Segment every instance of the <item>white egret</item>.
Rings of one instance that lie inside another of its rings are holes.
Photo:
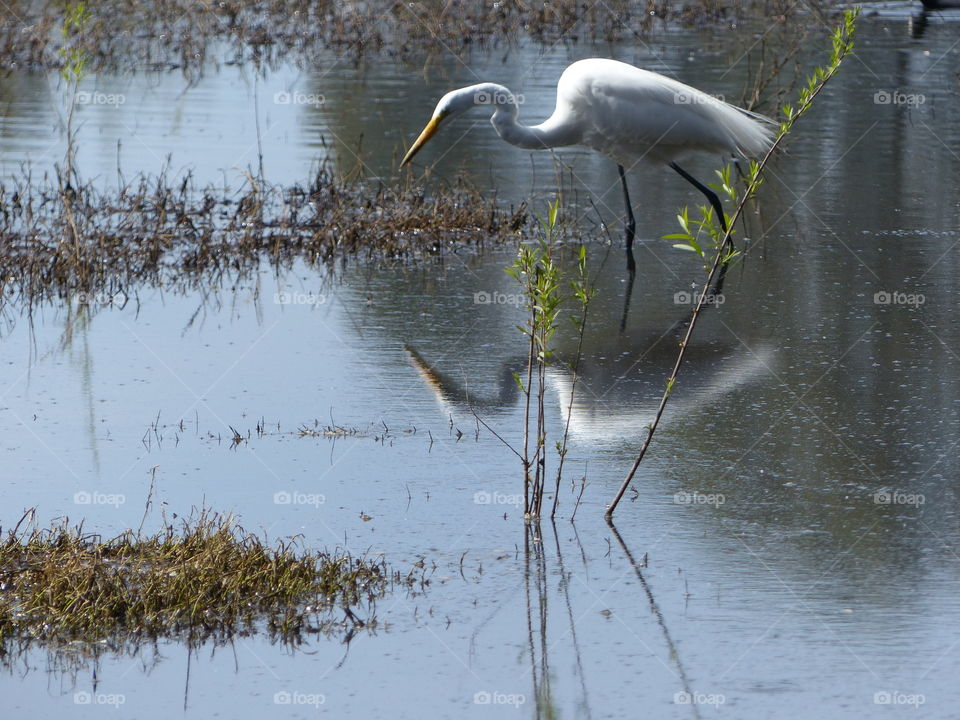
[[[493,83],[483,83],[447,92],[439,101],[431,119],[402,160],[401,167],[407,164],[436,132],[442,121],[477,105],[494,106],[491,122],[502,140],[524,149],[547,149],[581,144],[607,155],[617,163],[627,211],[626,242],[631,267],[635,224],[624,169],[642,160],[668,165],[706,196],[725,230],[726,224],[718,196],[675,163],[675,158],[691,151],[733,153],[747,158],[765,154],[772,145],[774,121],[724,102],[676,80],[614,60],[595,58],[576,61],[565,69],[558,83],[556,107],[550,118],[535,127],[518,124],[518,102],[508,87]]]

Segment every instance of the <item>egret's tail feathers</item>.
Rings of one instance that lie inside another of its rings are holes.
[[[747,157],[762,157],[769,151],[774,142],[777,123],[766,116],[733,106],[727,106],[736,111],[736,119],[728,117],[725,126],[730,133],[731,139],[740,153]]]

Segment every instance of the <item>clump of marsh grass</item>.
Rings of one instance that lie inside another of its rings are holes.
[[[65,521],[49,529],[21,528],[26,517],[0,539],[0,656],[34,645],[86,647],[95,655],[101,647],[126,648],[163,639],[186,641],[191,648],[209,641],[222,643],[237,635],[264,632],[273,640],[298,645],[306,633],[349,633],[377,627],[373,604],[394,586],[410,587],[427,580],[390,571],[382,559],[355,557],[346,552],[316,552],[303,549],[297,540],[270,542],[243,529],[229,517],[201,510],[150,535],[130,530],[108,539]]]
[[[29,307],[42,300],[74,300],[83,305],[121,305],[137,286],[148,285],[186,289],[255,270],[263,260],[282,268],[299,259],[318,264],[353,256],[394,259],[440,254],[446,249],[515,239],[527,223],[526,209],[504,210],[463,182],[436,188],[428,194],[413,184],[388,185],[338,178],[322,166],[308,187],[274,187],[250,176],[237,188],[195,187],[189,174],[175,182],[166,175],[139,178],[117,189],[105,189],[92,184],[74,185],[66,195],[59,180],[36,183],[27,175],[13,184],[0,184],[0,306]]]

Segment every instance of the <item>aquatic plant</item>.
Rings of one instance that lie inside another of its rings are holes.
[[[567,297],[562,290],[566,279],[580,313],[570,317],[578,332],[578,349],[570,368],[575,389],[588,307],[594,294],[586,275],[586,248],[580,245],[577,256],[577,277],[568,280],[555,257],[555,235],[558,227],[559,199],[549,205],[547,217],[541,219],[542,235],[537,243],[521,243],[514,263],[505,271],[518,282],[527,301],[527,322],[518,328],[528,340],[527,374],[514,373],[514,379],[522,394],[524,402],[523,446],[519,455],[522,462],[524,481],[524,513],[527,518],[540,518],[546,488],[547,472],[546,379],[547,368],[557,360],[550,344],[559,326],[561,308]],[[567,420],[561,439],[555,443],[558,460],[551,517],[556,513],[564,462],[568,449],[570,408],[567,407]]]
[[[61,32],[63,43],[58,52],[62,63],[60,70],[61,79],[64,84],[66,96],[66,116],[64,123],[67,142],[63,169],[57,168],[57,178],[65,223],[69,231],[66,235],[72,242],[72,251],[78,255],[80,251],[80,235],[73,209],[74,192],[72,186],[80,184],[76,171],[76,132],[74,126],[74,117],[78,99],[79,85],[87,74],[88,62],[88,54],[80,41],[89,28],[91,16],[83,2],[69,4],[66,8],[62,24]]]

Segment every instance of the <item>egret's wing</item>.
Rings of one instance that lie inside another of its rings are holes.
[[[735,152],[745,155],[757,155],[769,148],[772,133],[769,126],[741,110],[707,94],[673,79],[612,60],[593,59],[574,63],[565,72],[558,87],[558,106],[561,100],[567,103],[583,128],[583,143],[616,158],[620,163],[630,165],[642,158],[656,162],[667,162],[686,151]]]

